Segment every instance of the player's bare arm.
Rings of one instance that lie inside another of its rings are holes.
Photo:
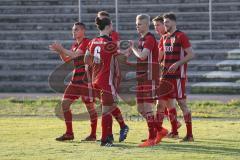
[[[83,51],[79,49],[76,51],[75,52],[70,50],[65,49],[60,43],[54,42],[56,43],[53,43],[52,47],[54,47],[53,49],[60,54],[62,54],[71,58],[72,59],[73,59],[79,56],[83,55]]]
[[[84,57],[84,63],[90,66],[93,64],[93,57],[88,50],[87,50]]]
[[[59,55],[62,60],[62,61],[67,62],[71,61],[72,59],[72,58],[64,54],[64,52],[62,52],[61,48],[63,48],[61,44],[56,42],[52,43],[54,44],[49,45],[49,49],[54,52],[58,54],[59,54]]]
[[[178,68],[179,67],[184,64],[188,62],[192,59],[193,59],[194,55],[194,54],[191,47],[185,49],[184,50],[187,54],[184,58],[178,61],[172,65],[170,67],[168,71],[168,72],[172,73],[170,72],[175,72]]]
[[[135,49],[134,42],[132,41],[130,41],[130,47],[132,50],[134,55],[140,59],[143,60],[145,60],[150,53],[149,49],[145,48],[141,51],[143,52],[139,51],[136,47]]]

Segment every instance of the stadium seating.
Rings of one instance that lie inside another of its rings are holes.
[[[190,37],[196,56],[194,60],[189,63],[189,68],[188,72],[189,78],[188,91],[192,93],[225,93],[240,94],[240,65],[239,61],[240,57],[240,48],[239,44],[240,34],[240,4],[239,0],[212,0],[212,40],[210,40],[209,27],[209,0],[119,0],[118,7],[119,14],[118,29],[123,40],[137,40],[138,36],[135,27],[135,18],[137,14],[144,13],[148,13],[153,17],[162,13],[172,11],[176,13],[178,22],[178,28],[186,32]],[[72,42],[71,29],[72,23],[78,20],[78,1],[73,0],[0,0],[0,57],[0,92],[52,92],[48,85],[48,76],[57,66],[62,64],[57,55],[50,52],[47,46],[56,39],[61,42],[68,48]],[[87,34],[89,38],[97,35],[94,19],[98,11],[103,10],[110,12],[114,24],[116,23],[115,18],[115,7],[114,0],[82,0],[81,15],[81,19],[87,26]],[[133,83],[124,77],[123,79],[124,93]],[[150,27],[153,32],[153,26]]]

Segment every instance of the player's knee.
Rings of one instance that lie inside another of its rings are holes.
[[[187,106],[186,101],[182,100],[178,100],[177,103],[181,108],[187,108]]]
[[[70,108],[70,102],[67,100],[62,100],[61,102],[61,106],[63,111],[68,111]]]

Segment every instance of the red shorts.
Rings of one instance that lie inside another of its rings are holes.
[[[137,83],[136,92],[137,99],[137,103],[153,103],[155,101],[156,95],[156,88],[158,84],[158,81],[152,80],[151,81],[139,82]]]
[[[117,93],[115,87],[112,85],[108,85],[100,86],[96,84],[93,84],[94,90],[94,94],[96,98],[97,96],[100,100],[103,106],[111,106],[116,103],[117,103],[118,99],[117,98]]]
[[[81,97],[82,101],[87,104],[87,103],[91,103],[94,102],[94,98],[92,85],[90,84],[84,84],[86,83],[80,84],[75,84],[69,83],[69,84],[65,90],[64,93],[63,98],[65,99],[69,99],[74,101],[80,97]]]
[[[180,79],[161,79],[168,82],[172,84],[173,88],[173,89],[170,93],[163,96],[160,96],[159,99],[186,99],[186,79],[184,78]]]

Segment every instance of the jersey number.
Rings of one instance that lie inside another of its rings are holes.
[[[101,47],[100,46],[96,46],[94,50],[94,63],[100,64],[100,55]]]

